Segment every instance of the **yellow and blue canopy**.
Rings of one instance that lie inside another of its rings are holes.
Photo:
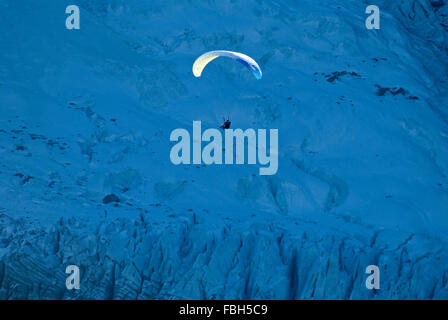
[[[221,56],[231,58],[238,61],[244,65],[252,72],[256,79],[262,79],[262,73],[261,69],[255,60],[250,57],[246,55],[241,53],[223,50],[218,50],[214,51],[206,52],[197,58],[193,65],[193,73],[195,77],[200,77],[204,68],[206,67],[208,63]]]

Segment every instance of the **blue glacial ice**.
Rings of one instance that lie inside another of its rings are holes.
[[[6,27],[0,30],[0,299],[448,299],[448,85],[448,5],[443,1],[415,0],[375,1],[381,11],[381,30],[365,29],[365,1],[256,1],[80,0],[81,30],[65,29],[65,1],[26,1],[1,0],[0,19]],[[258,166],[174,166],[169,160],[171,130],[191,127],[192,120],[201,120],[204,127],[217,128],[225,117],[230,117],[235,128],[279,128],[279,168],[276,176],[258,176]],[[258,81],[241,65],[217,58],[197,79],[191,73],[191,65],[200,53],[218,49],[243,52],[256,59],[263,71],[263,79]],[[81,290],[68,291],[65,287],[65,268],[72,263],[81,267]],[[366,290],[366,266],[374,264],[381,269],[381,289]]]

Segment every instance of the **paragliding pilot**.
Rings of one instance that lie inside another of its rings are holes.
[[[221,129],[226,130],[224,129],[229,129],[231,124],[230,120],[228,119],[226,120],[225,120],[223,125],[220,126]]]

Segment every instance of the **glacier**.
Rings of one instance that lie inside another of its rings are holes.
[[[0,18],[6,27],[0,31],[0,299],[448,299],[448,3],[443,0],[377,0],[374,4],[381,9],[381,30],[367,30],[365,25],[367,1],[303,0],[190,1],[80,0],[81,30],[65,29],[67,1],[0,1]],[[177,128],[191,128],[192,121],[201,120],[204,128],[217,128],[228,116],[234,128],[279,129],[279,162],[276,176],[258,176],[258,166],[174,166],[170,161],[170,132]],[[248,53],[263,69],[263,79],[258,81],[241,65],[218,59],[209,65],[198,80],[191,74],[192,63],[201,53],[218,49]],[[73,264],[81,268],[81,290],[66,290],[66,267]],[[365,285],[368,265],[377,265],[381,271],[381,289],[368,290]]]

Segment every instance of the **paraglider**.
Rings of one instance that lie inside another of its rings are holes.
[[[231,123],[232,122],[228,119],[224,121],[223,125],[220,126],[221,129],[225,130],[230,128]]]
[[[207,65],[209,63],[215,59],[219,57],[227,57],[236,60],[244,65],[252,72],[256,79],[262,79],[262,73],[261,69],[255,60],[250,57],[246,55],[241,53],[223,50],[219,50],[215,51],[206,52],[197,58],[193,65],[193,73],[195,77],[200,77],[204,69]]]

